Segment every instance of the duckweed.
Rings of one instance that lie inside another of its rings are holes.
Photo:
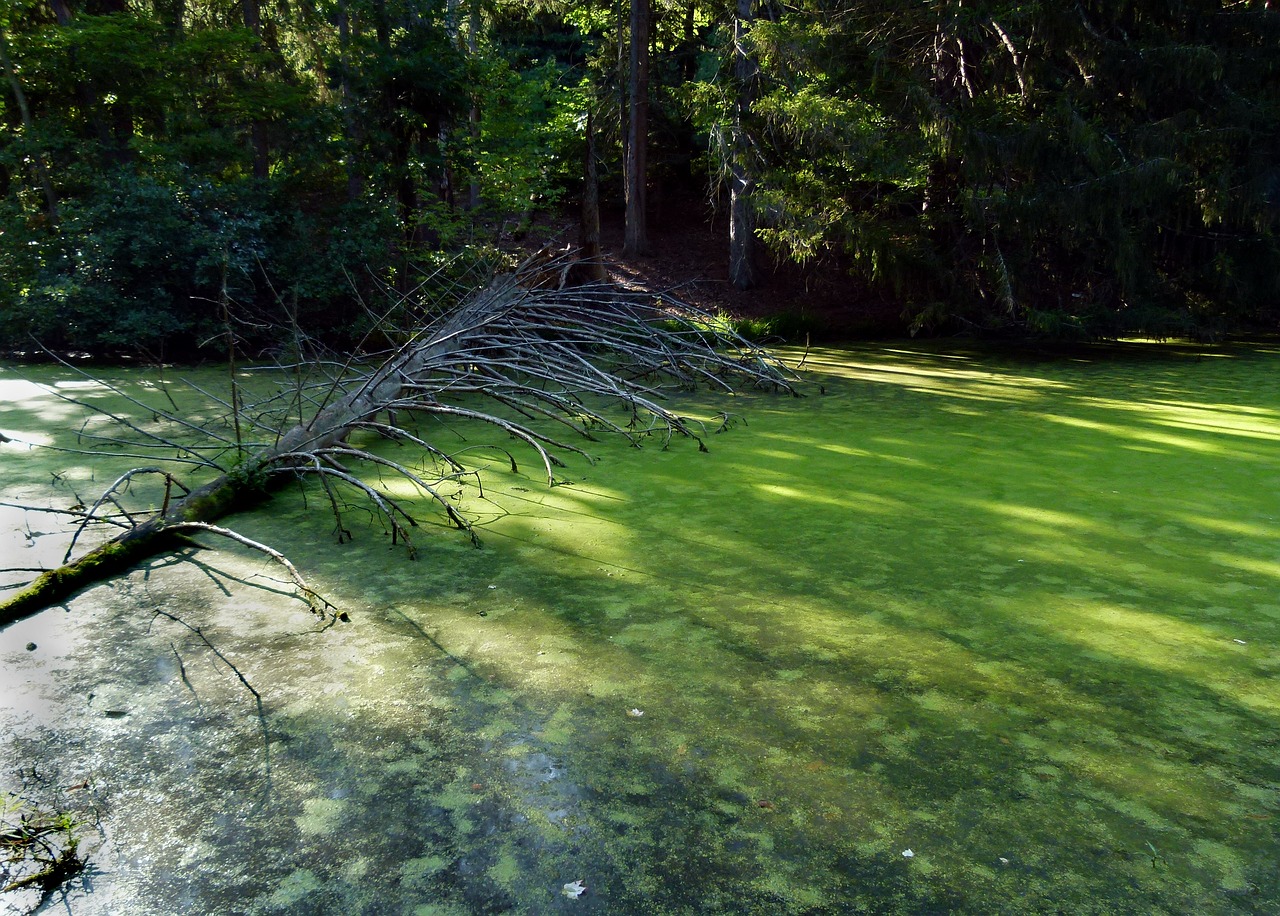
[[[0,633],[4,772],[32,760],[93,781],[109,804],[99,877],[69,893],[76,913],[133,913],[136,899],[203,913],[1264,913],[1279,910],[1280,637],[1275,546],[1280,530],[1280,353],[1265,345],[1214,349],[1140,342],[1044,359],[915,344],[808,352],[804,400],[747,392],[732,406],[750,425],[710,438],[709,455],[684,442],[634,451],[615,441],[591,445],[598,462],[572,461],[563,486],[548,489],[495,461],[485,468],[485,494],[459,503],[482,520],[479,552],[442,526],[417,529],[415,563],[374,525],[354,526],[354,543],[336,544],[323,494],[290,492],[232,521],[240,531],[283,550],[353,617],[351,624],[323,627],[302,610],[259,557],[208,550],[181,564],[164,559]],[[56,470],[55,502],[90,492],[128,462],[28,452],[3,444],[5,501],[37,500]],[[64,440],[79,419],[22,381],[0,374],[16,396],[0,405],[0,431]],[[47,519],[4,509],[4,557],[48,558],[66,542]],[[128,718],[106,720],[89,697],[127,696]],[[710,420],[721,407],[709,397],[680,407]],[[423,427],[444,448],[471,432]],[[197,626],[222,659],[156,607]],[[229,664],[262,695],[262,716]],[[560,889],[580,879],[589,889],[574,901]],[[107,392],[76,391],[122,409]],[[70,381],[42,368],[41,382]]]

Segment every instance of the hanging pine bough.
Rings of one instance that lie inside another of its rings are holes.
[[[554,420],[590,441],[600,429],[640,442],[650,436],[691,438],[705,451],[702,428],[662,404],[667,391],[705,384],[728,393],[744,384],[795,393],[780,362],[697,311],[653,294],[624,293],[611,286],[562,287],[567,264],[552,260],[499,276],[449,306],[398,303],[429,317],[417,331],[396,331],[384,315],[377,333],[404,337],[389,351],[344,362],[317,360],[280,368],[291,374],[292,384],[251,405],[234,385],[223,427],[186,420],[176,408],[164,409],[127,398],[157,421],[155,429],[110,414],[135,454],[149,461],[115,480],[92,506],[55,511],[74,517],[78,528],[61,566],[43,573],[0,605],[0,626],[65,599],[86,585],[123,572],[150,556],[189,545],[192,533],[216,534],[265,554],[282,566],[316,614],[342,616],[278,551],[213,522],[267,497],[276,486],[298,478],[317,480],[329,501],[340,540],[350,536],[342,515],[352,493],[388,527],[394,541],[413,554],[410,530],[418,525],[407,504],[380,481],[384,475],[408,482],[417,493],[434,501],[448,521],[479,543],[471,523],[441,488],[475,476],[457,459],[417,435],[400,419],[415,415],[485,422],[520,442],[536,456],[552,485],[563,452],[589,456],[583,448],[551,436],[538,420]],[[433,464],[434,474],[382,456],[351,442],[352,433],[367,431],[417,447]],[[157,477],[165,483],[162,503],[147,515],[124,509],[124,490],[143,477]],[[81,531],[102,525],[118,529],[114,537],[73,559]],[[217,474],[202,486],[188,485],[170,467]],[[363,466],[380,472],[368,481],[357,472]],[[184,430],[183,442],[169,431]]]

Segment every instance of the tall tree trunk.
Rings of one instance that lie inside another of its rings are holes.
[[[157,16],[169,30],[173,38],[180,38],[185,29],[186,0],[158,0],[155,4]]]
[[[363,192],[363,178],[361,165],[363,157],[363,130],[355,109],[355,99],[351,84],[352,73],[350,19],[347,0],[339,0],[337,19],[339,42],[339,57],[340,77],[339,82],[340,100],[347,146],[346,165],[346,193],[349,201],[358,200]]]
[[[648,254],[650,248],[646,217],[647,149],[649,94],[649,38],[651,18],[650,0],[631,0],[630,71],[630,114],[625,174],[626,207],[624,253],[631,256]]]
[[[623,15],[624,4],[623,0],[615,0],[616,28],[616,57],[617,91],[619,124],[618,125],[624,175],[628,158],[630,112],[628,102],[629,80],[627,37],[627,17]]]
[[[76,79],[75,85],[85,119],[98,141],[101,154],[106,161],[116,160],[115,145],[110,128],[102,116],[98,93],[91,83],[82,79]],[[59,26],[66,28],[72,24],[73,15],[66,0],[49,0]],[[76,56],[74,46],[70,51],[71,61],[75,64]]]
[[[697,74],[698,58],[698,46],[696,40],[696,0],[688,0],[686,7],[683,25],[683,49],[681,70],[683,80],[686,84],[695,80]]]
[[[751,200],[754,184],[750,160],[751,152],[746,126],[754,91],[755,64],[746,45],[747,37],[753,18],[753,0],[738,0],[734,25],[734,71],[736,86],[732,147],[730,151],[730,209],[729,232],[730,241],[729,280],[736,289],[749,289],[757,284],[757,276],[754,260],[754,223]]]
[[[469,26],[467,42],[467,50],[473,60],[478,55],[478,37],[481,26],[480,8],[478,0],[472,0],[469,16]],[[472,94],[472,102],[468,115],[469,134],[473,144],[473,149],[478,149],[481,133],[481,115],[478,92]],[[481,204],[481,187],[477,176],[473,175],[469,185],[468,206],[471,211],[478,210]]]
[[[594,122],[593,112],[589,109],[586,116],[585,130],[586,134],[583,170],[583,186],[581,198],[580,253],[585,265],[585,277],[592,282],[604,282],[607,278],[601,243],[598,180]]]
[[[250,125],[250,138],[252,153],[252,170],[254,178],[265,181],[269,176],[269,147],[266,124],[262,118],[254,118]],[[262,35],[260,0],[242,0],[241,8],[244,26],[261,41]]]
[[[8,41],[3,29],[0,29],[0,64],[3,68],[18,107],[25,137],[35,138],[34,124],[26,96],[8,53]],[[47,216],[50,223],[55,224],[59,221],[58,199],[51,178],[47,158],[42,150],[33,157],[33,165],[37,181],[40,185],[46,200]]]

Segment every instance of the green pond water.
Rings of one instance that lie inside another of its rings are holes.
[[[1274,913],[1280,911],[1280,349],[1137,344],[1040,359],[910,344],[810,351],[801,373],[804,396],[691,397],[680,408],[717,426],[724,408],[743,418],[700,453],[689,440],[635,450],[616,440],[590,444],[597,464],[571,457],[561,485],[549,489],[528,454],[514,475],[495,451],[466,453],[483,472],[484,498],[459,496],[485,543],[479,551],[422,503],[415,561],[358,512],[346,516],[356,540],[339,545],[323,493],[288,491],[226,523],[285,552],[352,620],[328,626],[309,614],[265,558],[227,547],[163,559],[0,632],[0,790],[48,796],[82,815],[90,869],[51,911],[81,914],[864,913]],[[136,415],[125,401],[61,369],[0,370],[0,433],[73,445],[86,416],[32,381]],[[0,445],[0,500],[65,506],[93,495],[133,460],[36,452]],[[68,540],[54,516],[0,509],[0,566],[56,563]],[[496,441],[492,431],[423,426],[446,451]],[[112,374],[133,393],[164,402],[142,371]],[[32,899],[13,891],[0,904],[17,912]],[[226,387],[221,374],[199,371],[201,385]]]

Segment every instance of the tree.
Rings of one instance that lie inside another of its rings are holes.
[[[5,31],[5,26],[0,25],[0,67],[2,67],[18,108],[24,135],[30,137],[36,134],[35,126],[21,81],[16,73],[8,51],[8,41]],[[36,152],[32,160],[32,167],[37,181],[45,197],[48,220],[55,225],[59,218],[57,194],[52,182],[45,152],[41,150]]]
[[[626,212],[624,251],[630,257],[649,253],[650,245],[647,223],[647,208],[649,93],[651,0],[631,0],[630,38],[629,113],[625,166]]]
[[[750,26],[753,19],[753,0],[737,0],[733,29],[734,80],[736,84],[730,157],[730,190],[729,237],[730,241],[729,282],[738,289],[747,289],[755,285],[757,280],[754,258],[754,222],[751,197],[754,186],[751,159],[751,143],[747,127],[747,121],[754,96],[753,85],[755,65],[748,47]]]
[[[3,25],[4,100],[0,114],[0,342],[17,348],[34,333],[54,347],[114,351],[133,342],[192,355],[214,325],[224,263],[231,297],[278,329],[284,302],[302,323],[351,330],[363,319],[356,302],[384,280],[411,289],[415,262],[483,248],[573,194],[583,180],[584,145],[594,145],[602,205],[625,204],[627,255],[648,251],[660,190],[688,194],[703,167],[730,214],[730,281],[743,288],[755,282],[752,245],[758,240],[784,261],[852,272],[859,287],[900,302],[913,329],[1072,335],[1206,333],[1275,325],[1279,298],[1280,10],[1255,0],[1174,4],[984,0],[804,0],[789,5],[668,0],[525,6],[397,0],[330,0],[263,7],[260,0],[14,0]],[[187,228],[169,254],[149,225]],[[613,100],[591,110],[593,132],[581,131],[584,99]],[[133,233],[146,257],[130,257]]]
[[[0,625],[19,619],[198,533],[219,534],[281,561],[315,611],[337,613],[278,552],[213,522],[264,496],[285,479],[316,479],[331,506],[340,539],[348,538],[341,491],[355,492],[411,552],[415,518],[381,477],[395,477],[434,501],[452,523],[478,541],[470,523],[439,490],[443,482],[461,480],[469,471],[456,459],[421,438],[398,416],[417,415],[469,419],[489,424],[533,450],[552,484],[561,451],[586,453],[529,421],[541,417],[556,420],[591,440],[596,429],[624,435],[637,444],[649,434],[693,437],[705,451],[698,425],[660,403],[665,385],[694,386],[704,382],[727,392],[733,381],[791,389],[781,370],[764,352],[737,338],[709,331],[710,317],[656,305],[652,296],[621,296],[608,287],[558,288],[570,262],[534,262],[518,274],[498,276],[425,324],[409,329],[405,342],[382,354],[348,359],[333,379],[303,379],[293,366],[294,387],[247,408],[234,393],[229,402],[230,424],[198,427],[176,411],[152,405],[145,409],[162,427],[153,430],[116,418],[138,438],[134,447],[155,456],[152,462],[120,476],[90,508],[67,510],[81,525],[105,525],[120,532],[111,540],[47,572],[0,605]],[[364,431],[416,446],[437,464],[434,473],[381,456],[352,440]],[[162,499],[149,515],[118,512],[124,491],[150,476],[163,481]],[[188,486],[171,470],[175,462],[218,474],[202,486]],[[374,482],[359,477],[352,468],[362,464],[379,472]],[[608,413],[606,402],[622,406],[624,420]],[[484,409],[467,397],[490,399],[495,409]],[[384,319],[379,329],[390,336],[396,329]],[[313,405],[309,418],[296,422],[305,405]]]
[[[1219,333],[1231,324],[1273,322],[1280,248],[1275,232],[1274,165],[1279,155],[1280,15],[1263,4],[1064,4],[962,0],[927,5],[875,0],[854,5],[815,5],[753,30],[770,89],[754,106],[767,128],[759,137],[767,166],[758,194],[770,218],[760,232],[776,249],[793,258],[840,256],[867,282],[906,302],[916,328],[1008,329],[1052,335]]]
[[[583,120],[585,139],[583,155],[583,174],[580,207],[580,227],[579,248],[587,277],[592,282],[604,282],[607,278],[601,243],[601,235],[596,135],[593,109],[589,106]]]

